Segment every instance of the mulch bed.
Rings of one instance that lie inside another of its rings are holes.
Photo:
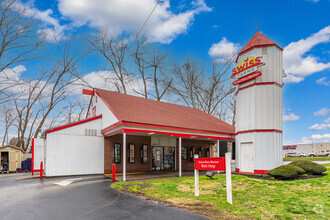
[[[290,181],[303,180],[308,179],[321,178],[327,175],[328,174],[314,175],[308,175],[303,176],[303,175],[295,177],[296,178],[283,180],[277,179],[273,179],[269,176],[268,175],[264,176],[260,175],[249,175],[241,174],[244,175],[250,178],[260,179],[264,180],[279,181]]]

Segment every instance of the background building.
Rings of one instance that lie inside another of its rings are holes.
[[[308,155],[317,151],[324,150],[330,150],[330,143],[312,143],[308,144],[304,144],[288,145],[283,145],[283,157],[285,157],[286,153],[294,152],[301,153]]]

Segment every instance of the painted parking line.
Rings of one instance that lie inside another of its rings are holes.
[[[75,181],[78,181],[84,179],[82,178],[78,178],[74,179],[70,179],[58,182],[55,182],[54,184],[65,187],[66,186],[67,186]]]

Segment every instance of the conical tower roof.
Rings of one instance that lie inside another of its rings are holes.
[[[283,50],[282,48],[278,46],[275,42],[271,40],[260,32],[258,30],[253,37],[250,40],[243,48],[239,53],[237,56],[236,61],[237,63],[238,58],[243,54],[255,48],[265,47],[269,47],[274,46],[281,50]]]

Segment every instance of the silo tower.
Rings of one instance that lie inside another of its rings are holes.
[[[267,171],[276,167],[282,165],[282,150],[283,140],[282,136],[283,98],[283,82],[282,80],[285,75],[282,65],[282,53],[283,49],[274,42],[258,31],[239,53],[236,60],[237,65],[233,70],[232,77],[235,81],[233,83],[236,87],[236,171],[241,172],[263,174],[267,173]]]

